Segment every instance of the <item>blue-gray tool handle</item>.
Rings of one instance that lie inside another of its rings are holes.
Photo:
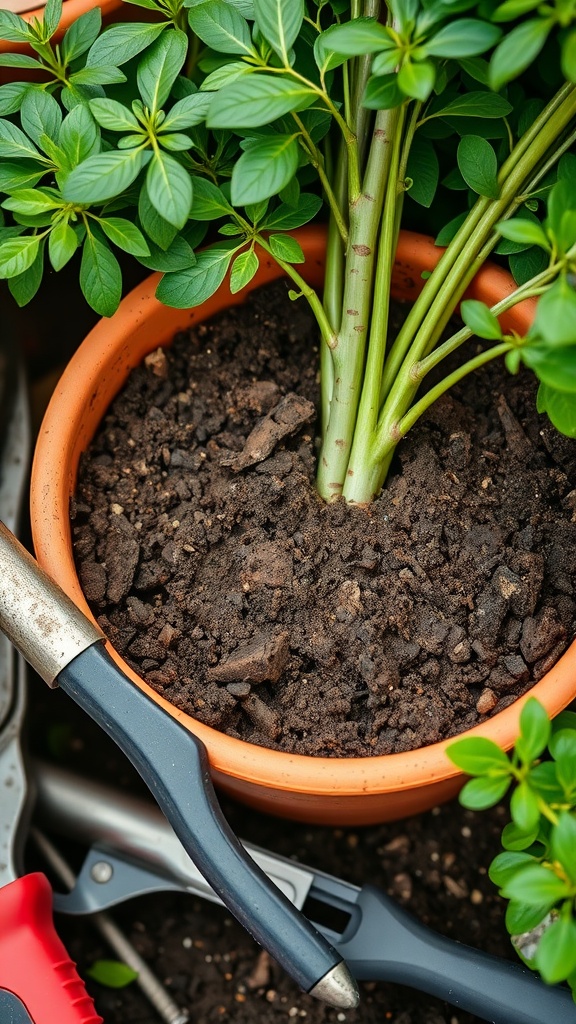
[[[445,1000],[494,1024],[576,1024],[576,1006],[568,989],[557,986],[547,986],[528,969],[521,965],[506,961],[442,936],[423,925],[376,888],[366,884],[359,892],[352,920],[337,945],[357,980],[384,980],[408,985]]]
[[[121,671],[104,648],[103,635],[46,574],[4,525],[0,522],[0,628],[50,686],[60,685],[116,742],[138,770],[191,858],[222,900],[253,937],[276,959],[304,990],[336,1007],[351,1008],[358,1003],[358,988],[339,954],[250,858],[226,822],[214,792],[204,745],[133,683]]]
[[[0,1021],[4,1024],[34,1024],[24,1005],[16,995],[4,989],[0,989]]]

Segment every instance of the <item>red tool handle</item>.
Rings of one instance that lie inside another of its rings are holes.
[[[54,928],[52,916],[52,890],[46,877],[40,873],[33,873],[16,880],[0,889],[0,986],[16,995],[24,1005],[34,1024],[103,1024],[86,989]]]

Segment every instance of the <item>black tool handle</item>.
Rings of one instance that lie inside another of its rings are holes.
[[[396,904],[377,888],[367,885],[360,891],[356,905],[359,914],[354,915],[338,946],[339,951],[344,957],[357,980],[385,980],[407,985],[443,999],[494,1024],[576,1024],[576,1006],[568,989],[557,986],[547,986],[529,969],[477,950],[433,932]]]
[[[289,901],[247,854],[225,820],[214,792],[204,745],[191,733],[165,712],[123,675],[101,644],[95,644],[76,657],[58,676],[57,682],[116,742],[138,770],[188,853],[225,904],[253,936],[307,992],[312,989],[323,976],[341,961],[341,957],[327,941]]]

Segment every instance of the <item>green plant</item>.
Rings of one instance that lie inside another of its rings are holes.
[[[506,924],[514,945],[527,964],[537,969],[547,983],[568,981],[576,1002],[576,713],[563,711],[552,723],[536,698],[530,698],[523,707],[520,718],[520,736],[509,758],[493,741],[483,738],[462,739],[450,745],[447,752],[452,761],[472,778],[461,791],[460,800],[465,807],[478,810],[494,806],[514,786],[510,799],[511,822],[505,826],[502,835],[503,852],[497,855],[490,867],[490,877],[507,901]]]
[[[512,373],[524,362],[540,379],[538,405],[561,431],[576,437],[576,294],[573,287],[576,250],[576,158],[570,151],[576,138],[576,12],[572,0],[540,5],[528,0],[387,0],[329,0],[131,0],[156,12],[158,23],[117,25],[101,32],[98,12],[83,15],[55,48],[51,43],[62,0],[49,0],[43,22],[29,26],[10,12],[0,12],[0,36],[29,44],[38,56],[1,55],[0,63],[44,73],[44,83],[17,82],[0,88],[0,188],[9,220],[0,231],[0,273],[21,305],[35,294],[41,279],[45,251],[57,271],[81,248],[80,284],[91,306],[110,316],[121,296],[121,271],[113,246],[129,253],[147,267],[165,272],[157,296],[171,306],[193,306],[205,300],[230,273],[230,289],[238,292],[252,279],[263,252],[275,258],[313,309],[321,333],[322,440],[316,485],[324,498],[366,503],[381,490],[397,443],[435,399],[459,379],[490,360],[504,355]],[[396,339],[388,338],[390,280],[406,198],[429,209],[442,181],[459,213],[440,229],[437,242],[447,247]],[[491,310],[477,302],[462,302],[463,329],[442,340],[469,282],[493,249],[509,256],[518,288]],[[330,217],[324,295],[317,295],[298,272],[303,253],[289,231],[317,217],[324,199]],[[547,45],[564,78],[534,97],[516,79]],[[517,302],[533,295],[540,299],[534,326],[524,339],[502,331],[497,317]],[[483,346],[426,391],[427,375],[475,333]],[[199,251],[209,223],[222,237]]]

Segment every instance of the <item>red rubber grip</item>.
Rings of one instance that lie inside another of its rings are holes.
[[[85,987],[55,930],[52,915],[52,890],[46,877],[40,873],[32,873],[0,888],[0,986],[16,995],[24,1005],[34,1024],[103,1024]]]

